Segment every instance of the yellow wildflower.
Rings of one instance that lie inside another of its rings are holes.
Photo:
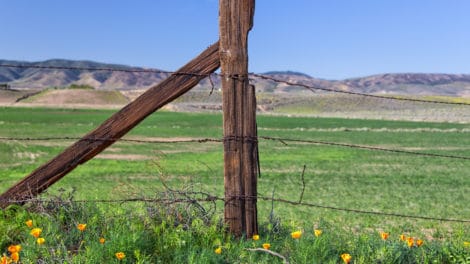
[[[24,223],[30,228],[33,226],[33,222],[30,218],[30,220],[28,220]]]
[[[294,239],[299,239],[301,237],[302,233],[300,230],[298,231],[296,231],[291,233],[291,237]]]
[[[8,247],[8,251],[11,253],[20,252],[22,248],[21,245],[17,244],[19,245],[11,245]]]
[[[0,264],[8,264],[10,261],[8,257],[4,255],[0,258]]]
[[[42,231],[42,229],[38,228],[33,228],[30,233],[31,235],[37,238],[41,235]]]
[[[269,250],[271,245],[269,244],[271,243],[263,243],[262,246],[264,249]]]
[[[121,260],[125,258],[125,253],[123,252],[119,252],[115,253],[116,258],[119,260]]]
[[[343,253],[341,256],[341,257],[345,264],[346,262],[346,264],[350,263],[350,262],[352,259],[351,255],[347,253]]]
[[[465,241],[464,243],[463,241],[464,246],[466,247],[470,247],[470,242]]]
[[[87,225],[85,224],[78,224],[77,227],[77,229],[83,232],[84,231],[85,231]]]
[[[259,235],[253,235],[252,239],[255,241],[259,240],[260,236],[259,238]]]
[[[387,240],[389,236],[389,233],[385,232],[381,232],[380,235],[383,240]]]
[[[314,234],[317,238],[318,237],[322,234],[322,230],[318,229],[316,229],[314,230]]]
[[[407,239],[407,243],[408,247],[411,247],[409,248],[413,247],[414,243],[414,238],[412,237],[408,237]]]
[[[19,261],[20,257],[19,258],[19,253],[17,252],[15,252],[11,254],[11,260],[15,262],[15,263]]]
[[[221,254],[222,253],[222,249],[220,246],[213,251],[217,254]]]
[[[400,235],[400,240],[402,241],[406,241],[407,239],[407,237],[403,234]]]
[[[105,243],[105,238],[101,237],[99,240],[100,243],[103,244]]]
[[[45,243],[45,239],[40,237],[41,238],[37,238],[37,244],[41,245]]]
[[[419,247],[423,245],[424,243],[424,241],[420,239],[419,238],[416,242],[416,245]]]

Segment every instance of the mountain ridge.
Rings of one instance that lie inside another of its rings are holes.
[[[42,61],[30,62],[26,61],[0,60],[0,83],[13,89],[44,89],[52,87],[66,87],[72,84],[90,86],[100,90],[144,90],[168,77],[169,73],[162,70],[130,66],[119,64],[104,63],[87,60],[50,59]],[[271,71],[262,73],[274,79],[326,89],[377,94],[437,95],[456,96],[470,96],[470,74],[422,73],[385,73],[361,77],[338,80],[329,80],[312,77],[305,73],[294,71]],[[252,82],[259,92],[298,92],[305,91],[304,88],[264,79],[253,78]],[[204,80],[198,85],[198,89],[211,87],[211,80]],[[115,69],[123,71],[85,70],[86,68]],[[220,86],[220,81],[218,77],[213,77],[212,81],[216,86]],[[29,66],[52,67],[62,67],[65,69],[47,69]],[[15,65],[19,67],[7,67],[2,65]],[[80,69],[66,69],[68,68],[82,68]]]

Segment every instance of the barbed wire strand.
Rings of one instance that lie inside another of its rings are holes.
[[[4,64],[0,64],[0,67],[15,68],[27,69],[28,68],[36,69],[57,70],[67,70],[90,71],[103,71],[116,72],[139,73],[149,73],[172,74],[180,75],[203,76],[209,76],[212,74],[202,74],[189,72],[171,71],[160,70],[156,69],[134,68],[118,68],[96,67],[82,67],[60,66],[55,66],[33,65],[24,65]]]
[[[181,203],[187,203],[208,202],[221,201],[226,203],[235,199],[242,200],[250,200],[258,199],[256,200],[275,202],[287,204],[295,206],[302,206],[322,209],[346,212],[349,213],[364,214],[382,216],[427,220],[445,222],[470,223],[470,220],[466,219],[462,219],[448,218],[425,216],[404,214],[400,213],[363,210],[317,204],[306,202],[302,202],[278,198],[259,196],[240,196],[220,197],[207,194],[207,196],[203,198],[137,198],[115,199],[78,200],[72,200],[67,202],[84,203],[116,203],[139,202],[147,202],[168,204]],[[2,200],[12,204],[39,203],[51,203],[64,204],[64,201],[33,198],[28,199],[4,199]]]
[[[254,73],[250,73],[250,75],[259,78],[272,81],[279,83],[287,84],[293,86],[297,86],[302,87],[311,91],[314,92],[318,90],[329,92],[339,93],[358,96],[369,97],[381,99],[392,100],[405,101],[425,103],[441,104],[454,105],[465,105],[470,106],[470,103],[462,102],[449,102],[433,100],[417,99],[413,98],[399,97],[383,96],[379,95],[362,93],[358,92],[346,91],[320,87],[308,85],[300,83],[283,80],[269,76]]]
[[[413,98],[397,97],[385,96],[356,92],[339,90],[321,87],[283,80],[262,74],[250,73],[246,76],[236,75],[225,76],[235,79],[239,79],[246,78],[250,76],[279,83],[288,84],[288,85],[302,87],[311,91],[314,92],[318,90],[329,92],[339,93],[358,96],[369,97],[380,99],[404,101],[439,104],[456,105],[465,105],[470,106],[470,103],[462,102],[452,102],[433,100],[417,99]],[[207,77],[212,75],[224,77],[221,73],[201,74],[188,72],[168,71],[153,69],[142,69],[136,68],[126,69],[99,67],[80,67],[58,66],[28,65],[0,64],[0,67],[19,68],[51,69],[66,70],[95,71],[125,72],[132,73],[156,73],[167,74],[186,75]],[[213,90],[214,84],[211,78],[210,81],[212,87],[211,91]]]
[[[116,142],[116,141],[136,143],[153,143],[157,144],[170,143],[195,143],[218,142],[222,142],[222,139],[211,138],[189,139],[182,139],[174,140],[172,139],[168,140],[164,139],[158,140],[146,140],[138,139],[116,138],[93,138],[71,137],[40,137],[36,138],[26,137],[0,137],[0,141],[46,141],[73,140],[96,141],[112,141]]]
[[[396,153],[416,155],[423,156],[435,157],[446,158],[457,159],[470,160],[470,157],[453,155],[438,154],[432,153],[419,152],[411,151],[396,149],[391,149],[372,146],[358,145],[352,144],[340,143],[321,141],[312,140],[294,139],[284,138],[268,137],[260,136],[259,138],[270,140],[278,141],[286,145],[288,144],[286,142],[306,143],[313,144],[336,146],[368,150],[379,151],[391,152]]]
[[[375,211],[371,211],[354,209],[337,207],[317,204],[304,202],[299,203],[299,202],[283,199],[278,198],[274,198],[274,202],[286,203],[286,204],[318,208],[331,210],[348,212],[362,214],[368,214],[386,216],[405,218],[429,220],[447,222],[451,222],[470,223],[470,220],[462,219],[445,218],[435,217],[423,216],[411,215],[396,213],[391,213]],[[258,197],[258,199],[263,200],[270,200],[273,198],[267,197]]]
[[[166,140],[153,140],[131,139],[122,138],[118,139],[114,138],[91,138],[69,137],[45,137],[41,138],[19,137],[0,137],[0,141],[43,141],[66,140],[102,141],[111,141],[116,142],[116,141],[136,143],[163,144],[168,143],[168,144],[177,143],[196,143],[223,142],[227,140],[240,140],[250,142],[257,142],[256,138],[251,137],[244,139],[241,137],[232,137],[224,139],[210,138],[188,139],[180,139],[174,140],[170,139]],[[272,141],[277,141],[285,145],[289,145],[287,142],[311,144],[335,146],[340,147],[344,147],[367,150],[389,152],[403,154],[441,158],[457,159],[466,160],[470,160],[470,157],[465,156],[420,152],[397,149],[392,149],[373,146],[351,144],[312,140],[287,138],[278,137],[258,136],[257,138],[260,139]]]

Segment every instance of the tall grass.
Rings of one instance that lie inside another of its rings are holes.
[[[405,240],[400,239],[400,235],[412,236],[406,233],[390,233],[386,240],[379,232],[371,231],[358,234],[331,222],[321,221],[308,226],[294,226],[288,223],[261,222],[259,240],[247,239],[235,239],[227,234],[218,216],[214,215],[209,219],[202,210],[188,212],[187,205],[168,203],[164,205],[148,203],[120,204],[75,203],[69,197],[55,198],[47,202],[35,203],[24,207],[12,206],[0,212],[0,225],[2,232],[0,239],[0,252],[9,258],[8,246],[21,244],[20,259],[21,263],[282,263],[284,259],[292,263],[340,263],[342,254],[350,254],[353,263],[465,263],[470,260],[470,246],[457,234],[450,240],[442,241],[413,237],[414,241],[411,245]],[[30,234],[33,228],[40,228],[44,244],[38,244],[38,239]],[[116,257],[117,252],[123,252],[125,257],[119,261]],[[86,224],[86,228],[81,230],[77,228],[78,224]],[[261,250],[266,243],[270,246],[269,251]],[[28,220],[32,220],[31,228],[25,224]],[[294,238],[292,232],[302,233]]]

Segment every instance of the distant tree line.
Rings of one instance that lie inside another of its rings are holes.
[[[84,84],[72,84],[67,87],[69,89],[83,89],[94,90],[95,88],[93,86]]]
[[[0,83],[0,89],[3,90],[10,90],[11,88],[10,84],[8,83]]]
[[[68,86],[55,86],[47,88],[49,89],[53,89],[57,90],[58,89],[78,89],[93,90],[96,88],[90,85],[84,84],[71,84]]]

